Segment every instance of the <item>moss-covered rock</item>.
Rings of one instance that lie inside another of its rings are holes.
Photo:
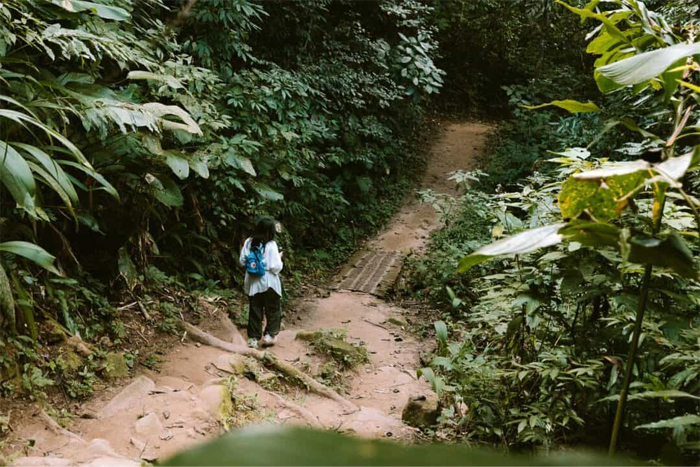
[[[421,428],[422,427],[429,427],[436,424],[439,413],[439,400],[435,394],[430,393],[425,395],[411,396],[403,410],[402,415],[402,419],[404,423],[410,426]]]
[[[68,370],[75,372],[79,370],[83,365],[84,361],[83,358],[73,351],[69,350],[62,355],[61,354],[61,358],[65,365]]]
[[[129,368],[125,358],[123,352],[110,352],[105,356],[103,376],[107,379],[112,380],[128,376],[129,374]]]
[[[407,320],[402,315],[398,314],[392,314],[387,320],[388,323],[404,328],[408,327],[409,324]]]
[[[65,331],[60,324],[54,321],[48,320],[45,325],[44,337],[45,341],[49,344],[58,344],[67,341],[67,336]]]
[[[368,361],[368,355],[366,349],[356,346],[344,341],[341,337],[344,330],[331,330],[329,331],[320,330],[316,331],[298,331],[296,335],[296,339],[312,343],[319,351],[328,355],[343,366],[350,367]]]
[[[265,389],[270,390],[276,390],[280,388],[280,383],[277,375],[273,373],[264,373],[257,376],[256,381],[259,385]]]

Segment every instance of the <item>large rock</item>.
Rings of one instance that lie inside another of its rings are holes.
[[[106,405],[99,411],[98,416],[101,419],[110,417],[119,412],[126,411],[142,404],[143,400],[155,387],[154,381],[145,376],[140,376],[127,386]]]
[[[419,428],[432,426],[436,424],[439,413],[439,400],[435,394],[430,393],[428,394],[411,396],[403,410],[402,415],[403,422],[408,425]]]
[[[150,413],[145,416],[141,418],[137,421],[135,425],[135,429],[136,433],[147,439],[156,438],[160,436],[163,431],[163,427],[159,418],[157,414],[153,413]]]
[[[222,419],[226,417],[231,410],[231,395],[226,386],[214,384],[204,387],[198,395],[205,409],[214,417]]]

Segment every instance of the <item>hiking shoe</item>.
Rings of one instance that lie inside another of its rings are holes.
[[[262,345],[265,346],[272,346],[276,344],[277,342],[277,336],[271,336],[268,334],[266,334],[263,339]]]
[[[256,339],[249,339],[248,342],[248,347],[255,349],[259,348],[258,347],[258,340]]]

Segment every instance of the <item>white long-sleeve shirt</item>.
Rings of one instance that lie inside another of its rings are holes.
[[[244,284],[244,292],[250,296],[264,292],[271,288],[281,297],[282,295],[282,289],[279,274],[283,268],[283,264],[276,241],[270,241],[264,247],[263,263],[266,272],[263,277],[253,276],[246,272]],[[246,260],[251,250],[251,246],[252,238],[248,238],[244,243],[240,253],[239,261],[242,267],[246,265]]]

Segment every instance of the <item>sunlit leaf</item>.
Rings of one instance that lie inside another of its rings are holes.
[[[209,178],[209,174],[210,174],[208,165],[206,160],[200,157],[195,157],[189,159],[189,164],[191,169],[201,177],[207,179],[205,178]]]
[[[28,153],[57,181],[73,203],[78,203],[78,196],[72,183],[59,164],[50,156],[42,150],[34,146],[21,143],[14,143],[13,141],[12,145]]]
[[[515,254],[523,254],[560,243],[563,237],[557,232],[566,224],[555,224],[526,231],[493,243],[481,248],[460,260],[458,268],[458,272],[465,272],[475,265],[479,264],[497,256]]]
[[[689,393],[677,390],[661,390],[659,391],[648,391],[635,394],[631,394],[627,397],[629,401],[647,399],[675,399],[682,398],[700,400],[700,397]],[[615,402],[619,400],[620,396],[618,394],[600,399],[599,402]]]
[[[124,21],[130,18],[130,14],[125,10],[121,8],[88,1],[78,0],[52,0],[53,3],[71,12],[78,12],[89,11],[104,19],[120,21]]]
[[[657,429],[674,428],[682,426],[693,425],[700,425],[700,416],[696,415],[685,415],[669,419],[655,422],[637,426],[635,429]]]
[[[568,99],[570,100],[557,100],[534,106],[523,105],[524,108],[531,110],[539,109],[550,106],[555,106],[564,109],[571,113],[579,113],[600,112],[602,111],[596,104],[591,102],[585,103]]]
[[[256,183],[252,186],[258,194],[263,198],[272,201],[280,201],[284,199],[283,195],[265,184],[260,183]]]
[[[650,80],[661,74],[679,60],[693,55],[700,54],[700,43],[693,44],[679,44],[648,52],[642,53],[620,61],[598,68],[598,70],[602,75],[618,84],[629,85],[640,83]]]
[[[130,71],[127,76],[127,79],[136,80],[147,80],[164,82],[173,89],[181,89],[184,87],[177,78],[173,76],[161,74],[154,73],[146,71]]]

